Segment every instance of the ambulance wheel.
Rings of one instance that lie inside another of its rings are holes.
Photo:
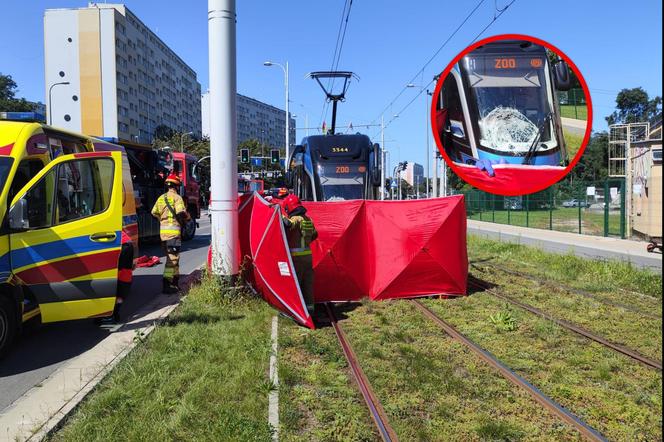
[[[16,333],[17,328],[16,319],[16,315],[14,310],[14,306],[10,300],[4,296],[0,296],[0,359],[5,355],[12,343]]]
[[[182,232],[182,240],[186,241],[190,240],[195,236],[196,228],[196,221],[192,218],[184,227],[183,231]]]

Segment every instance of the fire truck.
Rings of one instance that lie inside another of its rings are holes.
[[[169,149],[154,149],[149,145],[140,144],[111,138],[103,138],[104,140],[123,146],[128,157],[137,205],[137,212],[139,231],[139,237],[142,241],[159,240],[159,221],[150,214],[151,210],[157,199],[165,190],[164,180],[171,171],[179,177],[182,183],[179,193],[183,198],[186,204],[187,210],[192,219],[182,230],[182,239],[186,241],[194,237],[197,226],[197,220],[201,213],[200,195],[201,188],[199,178],[196,172],[197,157],[188,153],[178,152],[173,152]]]
[[[4,354],[24,323],[33,320],[43,323],[112,316],[115,305],[119,278],[129,269],[119,268],[121,253],[132,253],[136,258],[138,237],[132,183],[128,160],[121,147],[87,136],[57,129],[37,122],[0,120],[0,357]]]

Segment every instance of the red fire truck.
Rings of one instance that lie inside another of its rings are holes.
[[[164,179],[172,171],[180,178],[182,185],[179,193],[183,197],[192,220],[185,226],[182,232],[182,239],[186,241],[194,237],[201,211],[200,198],[200,182],[195,170],[197,157],[188,153],[174,152],[169,149],[154,149],[152,146],[109,138],[103,139],[118,144],[124,147],[129,160],[137,208],[136,208],[139,230],[139,238],[144,241],[149,240],[155,240],[159,238],[159,221],[150,214],[151,210],[158,197],[165,192]]]

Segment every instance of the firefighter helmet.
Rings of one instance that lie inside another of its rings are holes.
[[[294,194],[289,194],[285,199],[283,204],[284,210],[285,210],[287,214],[289,214],[298,207],[302,206],[300,199]]]
[[[285,198],[289,193],[287,188],[283,187],[282,187],[278,189],[277,197],[281,198]]]
[[[178,186],[182,183],[181,182],[178,176],[173,173],[169,174],[165,181],[166,185],[170,184]]]

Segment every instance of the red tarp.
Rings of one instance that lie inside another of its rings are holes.
[[[495,176],[491,177],[485,172],[473,166],[456,163],[453,165],[459,169],[457,173],[461,179],[482,190],[499,195],[514,196],[528,194],[543,190],[547,188],[564,177],[566,173],[566,168],[558,166],[509,165],[499,164],[493,165]]]
[[[376,201],[304,202],[320,236],[312,244],[315,280],[314,293],[315,302],[359,300],[364,297],[375,299],[403,298],[442,294],[465,295],[468,264],[466,249],[466,218],[463,195],[444,198],[404,201]],[[288,249],[279,207],[270,205],[262,198],[255,194],[239,198],[239,214],[240,254],[245,257],[244,274],[250,284],[272,305],[305,326],[313,328],[313,323],[302,297]]]
[[[309,202],[304,203],[319,233],[319,238],[312,245],[315,280],[315,302],[356,300],[367,296],[373,299],[403,298],[440,294],[465,294],[468,264],[466,246],[466,215],[463,195],[444,198],[403,201],[373,201]]]
[[[246,220],[245,211],[250,213],[250,220],[248,224],[248,243],[251,259],[250,281],[254,287],[263,297],[267,302],[291,317],[301,324],[314,329],[313,321],[308,312],[299,287],[287,243],[279,206],[270,206],[263,198],[254,193],[250,209],[246,205],[239,215],[241,220]],[[246,227],[240,223],[240,236],[247,233]],[[240,248],[247,245],[246,238],[240,238]]]

